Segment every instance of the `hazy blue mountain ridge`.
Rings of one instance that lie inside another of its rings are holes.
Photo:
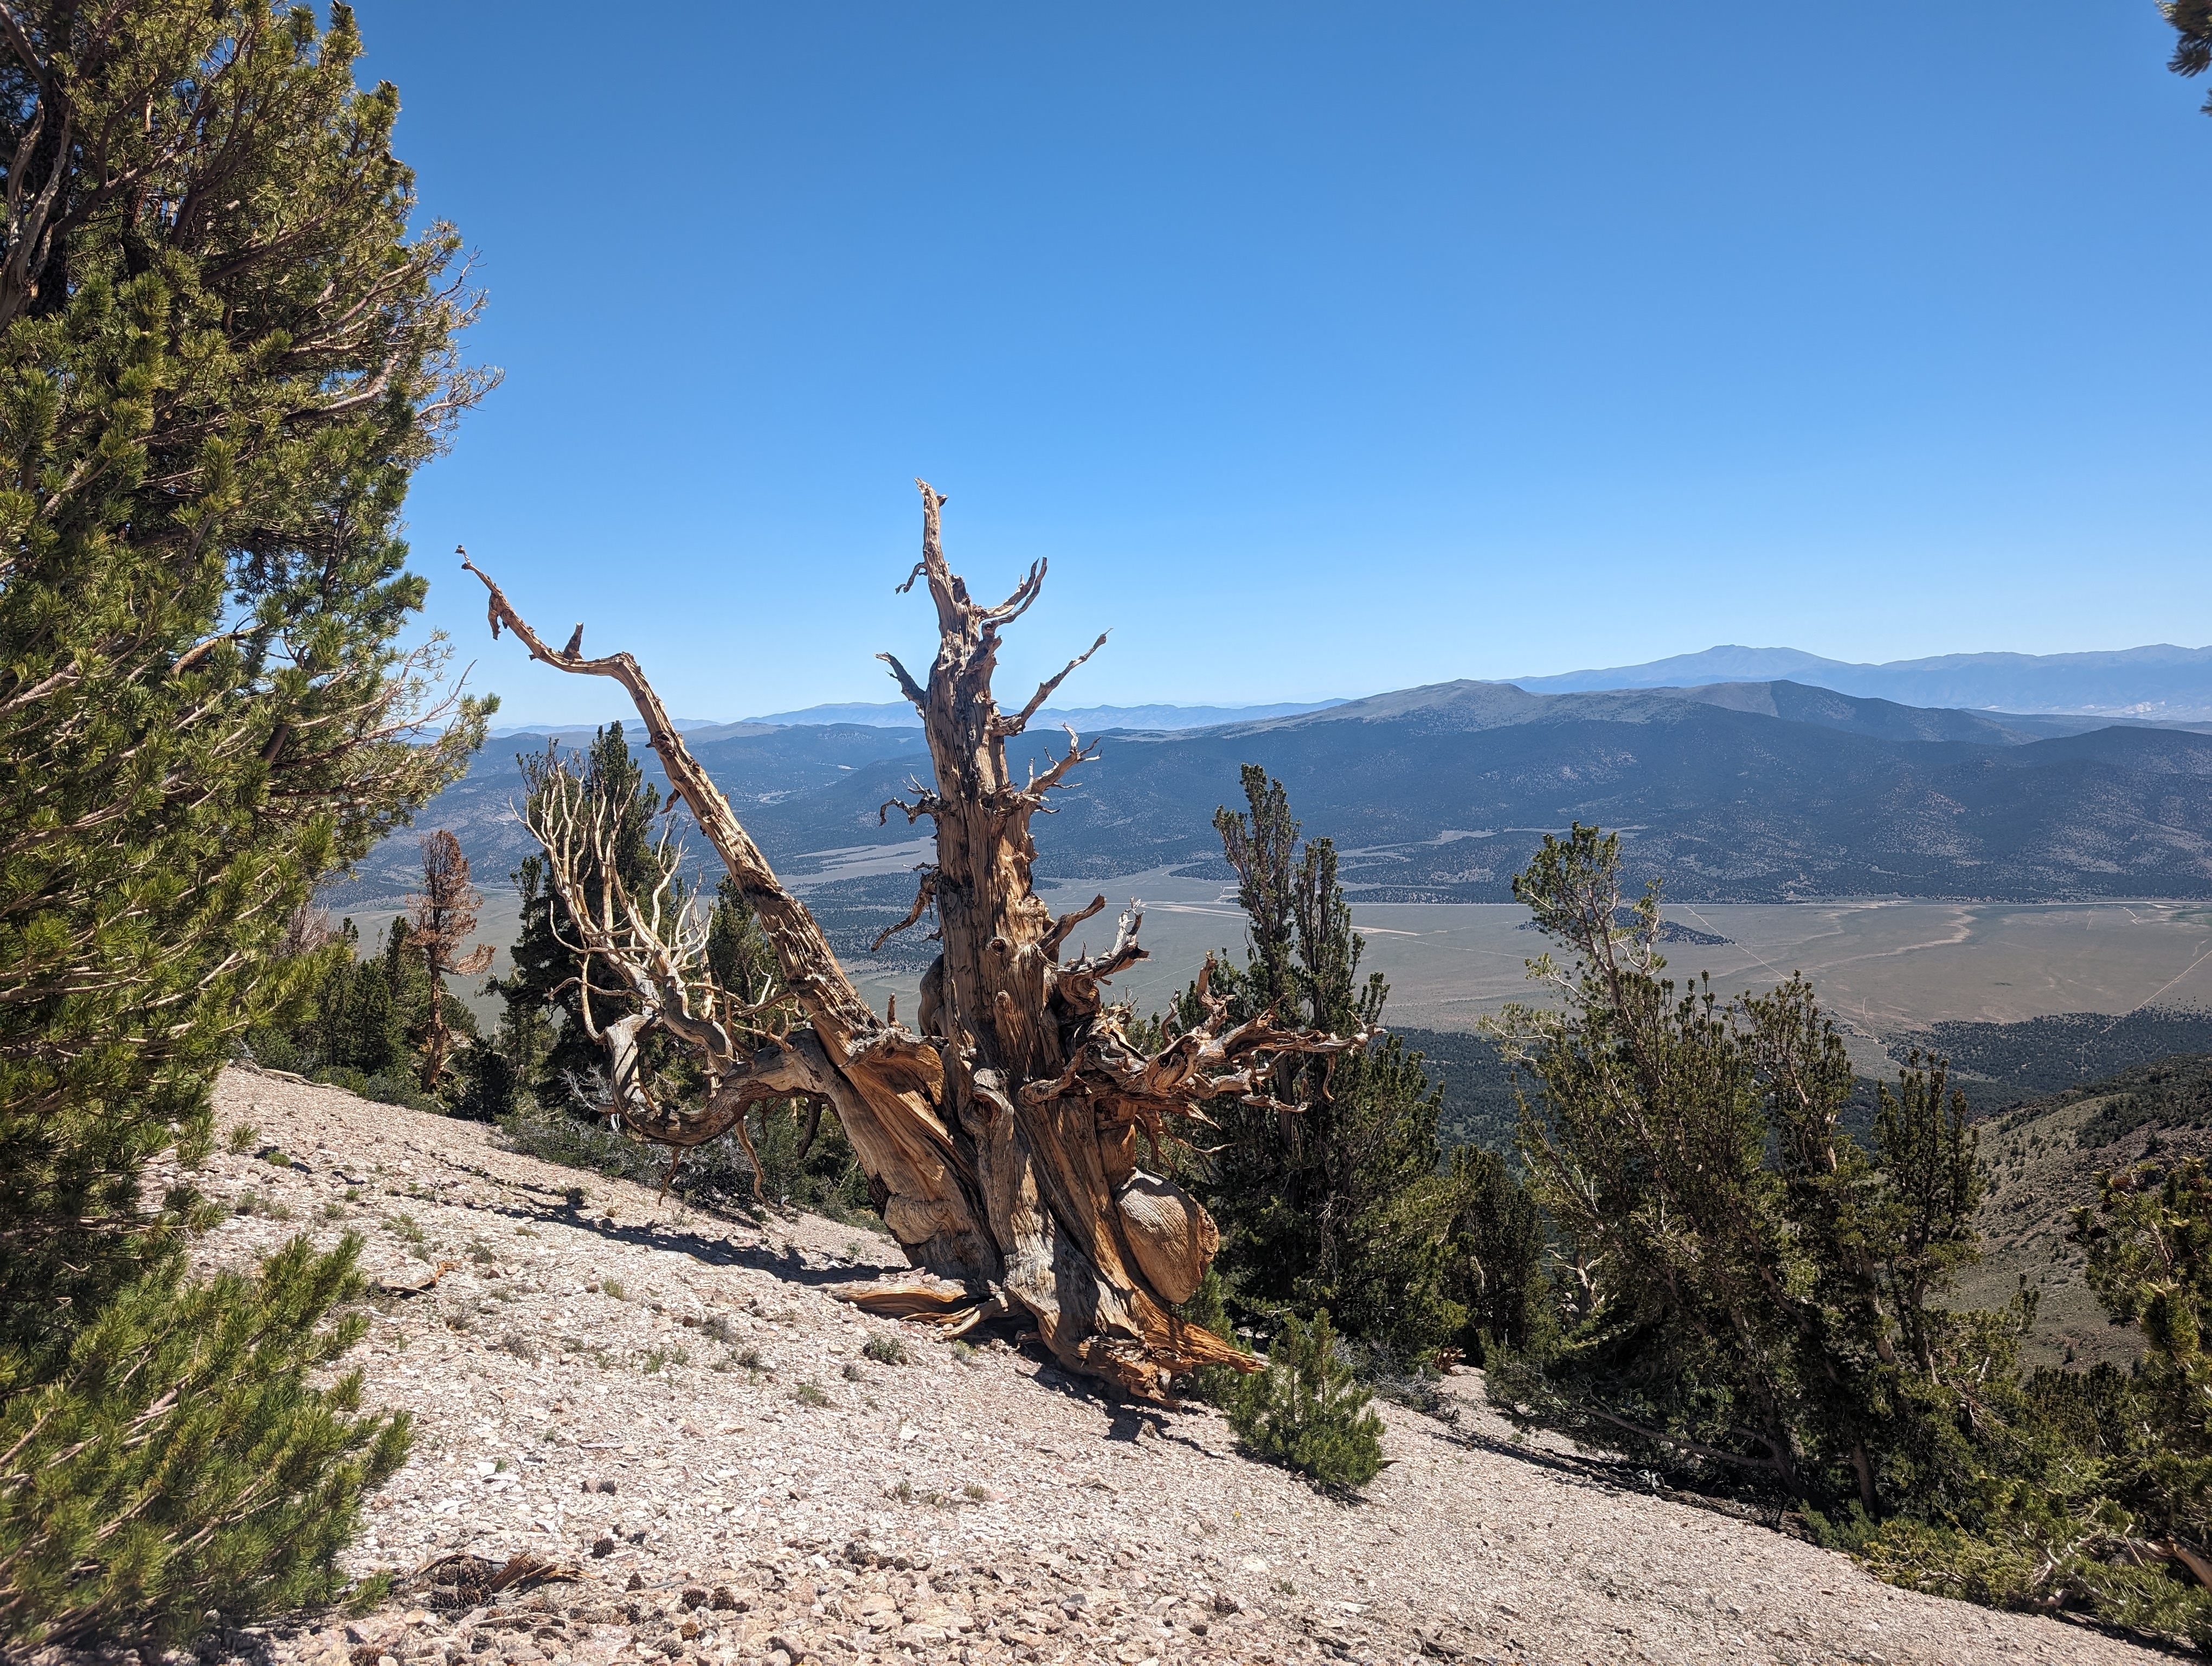
[[[2110,728],[2052,739],[1901,739],[1884,732],[1903,721],[1880,702],[1839,713],[1823,701],[1825,722],[1790,720],[1661,690],[1541,697],[1499,684],[1447,684],[1294,718],[1178,734],[1111,734],[1038,833],[1042,873],[1098,879],[1168,865],[1226,877],[1209,823],[1215,806],[1235,799],[1238,764],[1258,761],[1285,781],[1308,831],[1336,838],[1354,894],[1372,900],[1501,901],[1541,835],[1581,819],[1625,831],[1638,870],[1667,876],[1670,894],[1686,900],[1784,901],[1851,894],[2021,899],[2212,894],[2212,738],[2165,730]],[[877,764],[812,796],[763,806],[763,836],[787,844],[811,828],[825,844],[871,841],[874,811],[901,771]],[[1042,759],[1050,745],[1025,736],[1014,745]]]
[[[1883,698],[1920,708],[1953,708],[2031,714],[2076,714],[2154,721],[2212,721],[2212,648],[2157,644],[2113,651],[2039,655],[2010,653],[1963,654],[1876,664],[1840,662],[1788,648],[1758,648],[1729,644],[1645,664],[1513,679],[1531,692],[1553,693],[1652,687],[1694,687],[1718,683],[1787,679],[1850,695]]]
[[[1086,733],[1128,728],[1176,730],[1205,727],[1262,718],[1311,712],[1345,702],[1334,699],[1316,702],[1194,706],[1168,704],[1041,708],[1031,721],[1041,727],[1056,728],[1065,724]],[[848,723],[897,728],[919,728],[921,720],[908,702],[832,703],[746,719],[750,725],[808,725]]]
[[[1227,879],[1210,821],[1216,807],[1237,799],[1239,765],[1255,761],[1285,780],[1308,833],[1336,839],[1353,894],[1369,900],[1501,901],[1540,836],[1579,819],[1623,831],[1638,873],[1665,875],[1670,895],[1686,901],[1776,901],[1859,895],[2027,900],[2212,893],[2212,736],[2171,728],[2101,725],[2093,720],[1920,708],[1783,681],[1547,695],[1499,683],[1455,682],[1200,730],[1111,730],[1036,830],[1043,876],[1099,879],[1164,867]],[[831,725],[693,732],[691,744],[772,860],[797,883],[830,879],[856,894],[902,886],[930,830],[879,813],[928,763],[918,730]],[[489,885],[532,847],[515,813],[517,744],[495,743],[463,781],[423,810],[418,825],[452,827]],[[374,852],[338,900],[398,896],[411,885],[416,836],[403,832]],[[1037,727],[1008,743],[1016,773],[1065,749],[1063,734]]]

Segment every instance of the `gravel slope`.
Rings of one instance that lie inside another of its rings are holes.
[[[653,1193],[501,1151],[491,1131],[269,1076],[229,1072],[216,1091],[223,1126],[250,1123],[272,1156],[222,1155],[200,1182],[246,1208],[206,1240],[210,1264],[244,1264],[294,1231],[364,1233],[366,1270],[396,1285],[440,1280],[422,1294],[379,1296],[371,1337],[356,1353],[370,1402],[416,1413],[416,1455],[374,1503],[356,1566],[430,1570],[368,1620],[229,1633],[223,1654],[333,1666],[407,1662],[615,1662],[1108,1661],[1118,1663],[1459,1660],[1539,1663],[2122,1663],[2166,1658],[2078,1627],[1900,1592],[1869,1579],[1846,1559],[1696,1505],[1627,1492],[1551,1453],[1516,1448],[1468,1373],[1452,1380],[1466,1408],[1456,1426],[1384,1405],[1390,1466],[1356,1505],[1324,1499],[1284,1472],[1243,1458],[1218,1416],[1120,1406],[1002,1341],[963,1357],[914,1330],[860,1317],[820,1287],[899,1263],[888,1239],[810,1216],[751,1226],[656,1203]],[[520,1554],[576,1576],[486,1593],[485,1577]],[[910,1364],[882,1364],[862,1351],[872,1337],[901,1340]]]

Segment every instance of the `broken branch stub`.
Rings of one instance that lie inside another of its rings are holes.
[[[681,1147],[723,1132],[753,1098],[799,1093],[834,1109],[869,1179],[886,1224],[923,1277],[842,1287],[860,1306],[956,1329],[1018,1308],[1063,1364],[1147,1396],[1164,1393],[1170,1377],[1213,1362],[1254,1367],[1236,1346],[1180,1320],[1171,1310],[1195,1289],[1218,1243],[1214,1222],[1180,1186],[1137,1166],[1139,1134],[1157,1151],[1173,1116],[1193,1116],[1206,1097],[1264,1091],[1276,1057],[1346,1051],[1368,1041],[1276,1025],[1270,1015],[1231,1026],[1225,1003],[1201,995],[1200,1022],[1155,1051],[1131,1040],[1128,1008],[1106,1002],[1106,982],[1144,957],[1133,904],[1105,954],[1060,959],[1069,933],[1104,907],[1103,898],[1057,920],[1033,887],[1031,818],[1093,750],[1076,739],[1042,774],[1014,777],[1004,746],[1097,642],[1007,718],[991,688],[1002,629],[1034,604],[1047,575],[1041,560],[1003,604],[980,605],[944,558],[939,496],[922,483],[922,555],[902,590],[923,581],[936,610],[939,646],[925,684],[883,655],[923,720],[936,785],[900,808],[933,824],[936,850],[906,926],[934,905],[943,950],[923,976],[918,1036],[868,1007],[804,905],[784,887],[682,739],[633,657],[550,649],[483,571],[492,616],[543,662],[569,673],[612,678],[630,694],[672,783],[760,920],[800,1021],[752,1048],[735,998],[713,986],[693,929],[659,897],[569,896],[581,860],[556,856],[550,866],[593,961],[631,997],[635,1012],[599,1031],[623,1121],[639,1137]],[[688,1101],[644,1079],[635,1044],[642,1029],[656,1026],[685,1048],[712,1086]],[[583,834],[551,813],[538,836],[574,852]]]

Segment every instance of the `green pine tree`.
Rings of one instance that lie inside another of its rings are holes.
[[[533,1061],[528,1087],[538,1103],[550,1109],[586,1110],[577,1090],[605,1068],[604,1053],[582,1028],[580,984],[582,964],[567,907],[555,888],[543,854],[526,857],[513,876],[521,903],[520,932],[511,952],[509,975],[489,982],[518,1025],[548,1018],[553,1026],[550,1043]],[[615,871],[631,897],[646,897],[665,873],[653,838],[653,823],[661,806],[658,789],[644,781],[642,768],[629,750],[620,721],[598,730],[585,757],[583,777],[592,802],[617,806],[612,843]],[[557,754],[549,748],[547,754],[520,757],[526,792],[533,797],[544,790],[544,775]],[[627,996],[593,997],[594,1014],[603,1025],[631,1009]],[[596,908],[604,896],[604,879],[594,870],[583,875],[586,892]],[[673,1062],[655,1054],[654,1065]]]
[[[1883,1101],[1875,1150],[1867,1152],[1841,1126],[1854,1077],[1841,1040],[1802,979],[1735,1002],[1663,977],[1656,885],[1632,908],[1622,905],[1620,840],[1578,825],[1566,840],[1548,837],[1515,889],[1568,960],[1531,963],[1559,1005],[1508,1007],[1492,1027],[1512,1043],[1539,1090],[1524,1108],[1521,1143],[1533,1192],[1563,1255],[1547,1349],[1495,1362],[1488,1377],[1493,1398],[1537,1420],[1690,1471],[1765,1487],[1821,1509],[1939,1513],[1968,1508],[1995,1450],[1978,1438],[2020,1404],[2011,1359],[2027,1315],[1956,1311],[1948,1300],[1954,1272],[1972,1257],[1978,1186],[1963,1100],[1916,1061]]]
[[[398,641],[424,595],[397,533],[407,481],[486,385],[454,352],[473,302],[454,283],[459,238],[441,224],[415,233],[412,175],[390,152],[397,93],[356,86],[353,15],[179,0],[23,0],[0,43],[0,149],[12,214],[0,284],[0,1403],[90,1440],[70,1462],[128,1467],[162,1450],[131,1506],[148,1522],[187,1497],[209,1505],[191,1554],[166,1561],[130,1606],[153,1625],[214,1605],[239,1614],[295,1590],[298,1567],[329,1568],[326,1535],[290,1531],[273,1565],[252,1547],[276,1518],[226,1506],[208,1444],[175,1444],[204,1404],[270,1391],[301,1361],[335,1285],[307,1280],[309,1319],[217,1360],[229,1378],[177,1399],[157,1370],[92,1384],[80,1372],[93,1336],[122,1347],[170,1306],[199,1314],[208,1336],[278,1286],[183,1281],[182,1236],[209,1217],[186,1185],[144,1199],[143,1165],[167,1147],[189,1169],[210,1149],[211,1075],[248,1031],[298,1012],[321,963],[284,958],[288,924],[320,874],[357,857],[462,768],[489,706],[466,705],[441,739],[420,744],[431,655],[403,656]],[[296,1414],[301,1463],[263,1469],[252,1497],[340,1524],[368,1474],[311,1442],[308,1402],[277,1398]],[[21,1462],[42,1435],[0,1465],[0,1545],[38,1547],[67,1535],[66,1501]],[[21,1552],[0,1555],[0,1610],[11,1640],[65,1631],[82,1608]],[[124,1533],[79,1545],[70,1590],[125,1580]]]
[[[1447,1194],[1452,1211],[1447,1230],[1446,1290],[1468,1313],[1463,1347],[1472,1364],[1485,1364],[1492,1348],[1522,1352],[1541,1345],[1548,1319],[1544,1262],[1545,1236],[1541,1213],[1503,1154],[1486,1149],[1463,1146],[1451,1152]]]
[[[1418,1055],[1391,1037],[1366,1050],[1329,1059],[1288,1058],[1275,1068],[1273,1097],[1291,1110],[1218,1100],[1205,1108],[1214,1126],[1187,1131],[1209,1154],[1187,1175],[1224,1230],[1220,1264],[1235,1298],[1247,1304],[1309,1312],[1327,1306],[1352,1337],[1407,1357],[1461,1341],[1468,1313],[1446,1291],[1451,1195],[1437,1171],[1441,1093],[1431,1089]],[[1243,968],[1216,968],[1212,983],[1238,1021],[1266,1012],[1344,1035],[1380,1025],[1389,987],[1378,973],[1358,978],[1364,941],[1352,927],[1332,840],[1300,841],[1283,786],[1254,764],[1243,768],[1247,813],[1222,809],[1216,819],[1248,920],[1248,957]],[[1194,994],[1185,995],[1182,1012],[1194,1012]]]
[[[1367,1484],[1383,1467],[1381,1444],[1384,1426],[1352,1366],[1340,1356],[1328,1314],[1323,1310],[1305,1324],[1289,1317],[1271,1346],[1267,1371],[1242,1378],[1225,1395],[1224,1414],[1238,1437],[1256,1454],[1304,1473],[1324,1485],[1355,1488]]]

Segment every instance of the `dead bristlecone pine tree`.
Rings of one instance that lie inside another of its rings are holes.
[[[1283,1055],[1339,1053],[1370,1040],[1279,1026],[1271,1013],[1231,1027],[1218,1002],[1205,1021],[1149,1054],[1128,1037],[1129,1010],[1104,999],[1109,977],[1145,957],[1129,911],[1104,954],[1062,959],[1071,933],[1105,900],[1056,917],[1033,891],[1031,818],[1088,752],[1075,738],[1041,775],[1011,779],[1005,748],[1091,648],[1042,685],[1018,714],[1002,714],[991,684],[1001,631],[1037,599],[1046,570],[1041,560],[1003,604],[981,605],[947,565],[939,540],[942,498],[922,483],[923,555],[901,590],[922,579],[935,607],[940,641],[925,685],[887,654],[893,677],[923,718],[936,784],[884,809],[933,823],[936,849],[905,926],[935,904],[943,951],[923,976],[915,1029],[875,1012],[856,991],[807,909],[783,886],[673,726],[641,669],[627,652],[590,660],[547,646],[484,573],[495,635],[503,623],[542,661],[566,672],[614,678],[632,696],[672,785],[723,861],[774,949],[781,976],[757,990],[720,988],[708,970],[700,912],[665,883],[650,896],[629,896],[611,859],[612,827],[577,778],[556,763],[531,815],[582,956],[580,998],[586,1030],[605,1049],[611,1107],[635,1136],[681,1150],[745,1128],[750,1105],[794,1097],[833,1109],[866,1171],[884,1221],[920,1273],[836,1292],[865,1309],[962,1330],[987,1317],[1025,1312],[1060,1362],[1146,1396],[1164,1394],[1170,1377],[1209,1364],[1249,1365],[1246,1355],[1172,1311],[1197,1289],[1218,1243],[1214,1222],[1182,1189],[1139,1165],[1140,1134],[1155,1153],[1170,1117],[1227,1094],[1272,1106],[1270,1064]],[[647,1065],[647,1033],[672,1037],[706,1080],[706,1091],[678,1095]]]
[[[420,1085],[426,1092],[435,1092],[446,1072],[453,1043],[446,1008],[446,977],[477,976],[489,968],[496,951],[488,943],[465,951],[462,946],[475,930],[483,898],[472,885],[470,864],[455,836],[441,829],[420,840],[423,879],[422,891],[408,895],[409,948],[423,958],[431,992]]]

